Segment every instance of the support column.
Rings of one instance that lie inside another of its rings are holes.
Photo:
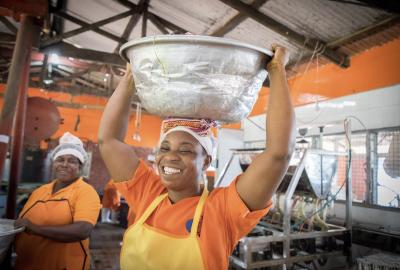
[[[25,123],[27,104],[27,94],[29,77],[30,62],[25,66],[21,77],[21,83],[19,91],[17,106],[17,111],[15,115],[15,119],[12,134],[11,156],[10,171],[10,175],[8,187],[7,201],[6,214],[6,218],[14,219],[15,217],[17,186],[20,179],[23,163],[23,145],[25,129]]]
[[[6,156],[9,146],[10,138],[13,128],[13,122],[15,122],[15,126],[13,134],[12,156],[12,160],[9,183],[8,190],[6,214],[6,218],[14,218],[15,214],[16,197],[17,185],[19,180],[20,172],[21,156],[23,140],[27,90],[29,77],[30,58],[33,40],[33,35],[38,32],[34,30],[33,17],[23,14],[21,16],[21,23],[18,32],[6,88],[4,103],[0,119],[0,173],[2,173]],[[18,118],[14,120],[14,115],[18,104],[17,114]]]

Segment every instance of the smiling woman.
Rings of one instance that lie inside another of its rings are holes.
[[[99,198],[94,188],[84,182],[80,176],[82,167],[88,157],[79,138],[67,132],[60,139],[60,143],[53,152],[53,169],[55,180],[36,189],[30,196],[19,217],[15,222],[15,226],[25,226],[25,231],[17,236],[15,245],[17,254],[16,269],[80,269],[89,269],[90,265],[89,250],[89,236],[97,219],[100,207]]]
[[[174,203],[192,194],[200,194],[200,186],[197,184],[202,181],[204,176],[203,172],[209,167],[213,153],[213,148],[214,140],[210,128],[215,124],[211,121],[188,119],[168,119],[163,121],[162,130],[163,133],[160,139],[161,144],[156,158],[157,169],[161,176],[161,182],[169,191],[169,197]]]
[[[117,186],[135,215],[134,223],[128,228],[124,236],[120,262],[122,270],[133,269],[228,269],[228,258],[239,239],[248,233],[268,211],[271,206],[271,198],[278,186],[287,168],[294,141],[294,116],[285,75],[285,68],[288,58],[285,48],[274,47],[275,56],[267,67],[270,73],[271,90],[267,126],[268,133],[266,150],[258,156],[244,173],[236,178],[228,187],[217,188],[209,192],[203,182],[204,175],[211,162],[215,145],[211,131],[212,121],[201,119],[168,119],[163,122],[159,150],[156,156],[157,174],[136,156],[132,148],[123,142],[129,116],[130,102],[133,92],[133,79],[129,66],[126,74],[108,102],[101,120],[99,134],[99,144],[101,153],[114,181],[119,182]]]

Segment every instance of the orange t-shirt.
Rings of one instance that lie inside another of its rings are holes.
[[[104,208],[110,208],[115,210],[119,209],[118,208],[121,204],[121,194],[126,194],[126,184],[125,186],[123,182],[115,182],[111,179],[107,184],[105,188],[104,189],[104,195],[102,203]],[[135,220],[135,214],[132,209],[133,208],[129,207],[128,216],[127,214],[128,227],[132,225]]]
[[[85,221],[95,225],[99,214],[99,211],[101,207],[99,197],[95,189],[81,179],[79,179],[68,186],[59,190],[53,194],[52,193],[55,182],[55,180],[50,183],[43,185],[35,190],[33,192],[24,206],[20,216],[24,214],[31,207],[39,201],[45,202],[47,201],[54,200],[67,199],[71,208],[71,213],[58,213],[61,215],[72,215],[73,222],[81,221]],[[46,226],[51,224],[42,224]]]
[[[120,197],[120,192],[118,191],[116,186],[113,180],[109,180],[104,189],[104,192],[102,200],[102,206],[105,208],[110,208],[114,210],[117,210],[120,205],[121,195]]]
[[[82,221],[88,222],[94,225],[96,224],[100,208],[100,202],[98,194],[93,187],[86,183],[81,178],[68,186],[52,193],[55,181],[40,187],[32,193],[24,207],[19,217],[22,218],[27,218],[33,223],[43,226],[58,226],[72,224],[73,222]],[[43,270],[50,269],[89,269],[90,265],[89,246],[89,238],[81,241],[68,243],[59,242],[38,235],[23,233],[17,235],[15,243],[17,257],[15,269],[39,269]]]
[[[204,206],[201,222],[199,226],[200,238],[200,247],[206,269],[210,270],[215,269],[219,270],[228,268],[228,259],[238,241],[249,232],[268,211],[272,205],[271,201],[266,208],[255,211],[250,211],[238,195],[236,188],[236,180],[227,187],[214,189],[209,195]],[[132,179],[118,184],[117,187],[125,199],[136,215],[136,220],[140,217],[155,198],[159,195],[166,192],[165,188],[162,184],[159,176],[142,161],[140,163]],[[145,223],[149,225],[166,232],[176,235],[188,235],[194,215],[195,209],[201,196],[194,196],[196,197],[185,198],[174,204],[172,204],[168,198],[162,201]]]

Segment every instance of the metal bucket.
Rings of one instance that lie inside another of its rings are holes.
[[[14,241],[15,234],[22,232],[25,229],[22,227],[18,228],[14,228],[14,220],[8,219],[0,219],[0,264],[2,263],[12,242]]]
[[[237,41],[223,38],[191,35],[162,35],[143,38],[131,41],[123,45],[120,50],[121,56],[126,60],[131,62],[133,75],[137,91],[142,104],[147,111],[162,117],[172,116],[176,117],[203,118],[217,120],[224,122],[238,122],[245,118],[251,111],[258,97],[258,93],[267,75],[266,66],[272,55],[271,51]]]

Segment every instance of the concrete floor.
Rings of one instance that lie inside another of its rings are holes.
[[[120,270],[119,261],[120,252],[121,248],[120,243],[122,242],[123,236],[125,230],[117,225],[107,224],[101,223],[97,223],[90,237],[91,268],[91,270]]]

